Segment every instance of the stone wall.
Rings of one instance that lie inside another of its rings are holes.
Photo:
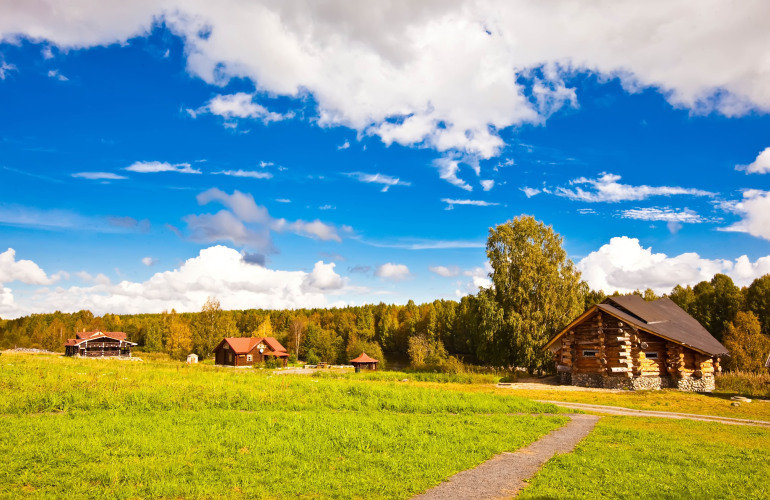
[[[682,391],[701,392],[711,392],[715,389],[714,377],[704,377],[700,378],[690,377],[677,378],[673,377],[637,377],[633,378],[605,376],[596,374],[579,374],[559,373],[559,384],[597,388],[635,390],[655,390],[665,388],[674,388]]]

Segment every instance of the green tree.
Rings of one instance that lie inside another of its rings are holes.
[[[766,334],[770,334],[770,273],[754,280],[746,291],[746,307],[756,315],[760,322],[762,331]]]
[[[726,360],[726,366],[730,369],[753,372],[759,372],[764,371],[764,363],[770,353],[770,337],[762,334],[759,320],[753,312],[745,312],[741,311],[736,314],[734,322],[728,322],[725,331],[724,342],[731,354]]]
[[[219,301],[213,297],[209,297],[204,305],[193,326],[193,346],[195,351],[201,358],[205,359],[209,357],[218,343],[225,337],[231,337],[239,335],[234,319],[230,315],[226,315],[222,310]]]
[[[487,244],[487,255],[493,270],[491,274],[496,301],[503,310],[507,328],[503,328],[501,334],[513,337],[503,343],[513,346],[509,364],[527,368],[531,372],[551,366],[551,353],[544,353],[542,347],[558,330],[583,311],[587,285],[580,280],[580,275],[562,247],[562,238],[548,226],[530,216],[521,216],[490,229]]]

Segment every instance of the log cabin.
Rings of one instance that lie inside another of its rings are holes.
[[[566,385],[635,390],[673,388],[685,391],[710,392],[714,390],[714,375],[721,371],[720,358],[728,354],[728,350],[692,317],[667,297],[648,302],[636,295],[608,297],[604,302],[594,305],[573,321],[546,344],[545,348],[553,352],[560,383]]]
[[[127,336],[125,332],[102,332],[97,330],[89,332],[80,332],[76,334],[76,338],[67,340],[65,344],[65,356],[71,356],[94,357],[131,357],[131,347],[138,344],[127,341]]]
[[[286,367],[289,355],[284,347],[273,337],[265,337],[255,338],[225,338],[214,348],[215,360],[215,365],[236,366],[251,366],[255,363],[261,363],[270,358],[278,359],[282,361],[282,366]]]

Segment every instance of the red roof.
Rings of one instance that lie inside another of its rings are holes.
[[[243,354],[251,352],[260,342],[265,344],[269,349],[264,352],[265,355],[274,355],[280,357],[288,356],[285,349],[275,338],[269,337],[255,338],[257,337],[242,337],[238,338],[225,338],[224,341],[227,342],[236,354]]]
[[[352,363],[378,363],[378,360],[374,359],[370,357],[365,353],[362,353],[360,356],[350,361]]]
[[[127,336],[126,332],[103,332],[99,330],[87,332],[80,332],[76,333],[76,338],[84,340],[98,337],[105,336],[118,340],[126,340]]]

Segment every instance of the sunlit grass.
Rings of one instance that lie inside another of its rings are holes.
[[[227,498],[407,498],[464,469],[470,468],[501,452],[525,446],[566,422],[564,417],[518,415],[556,411],[555,407],[508,396],[441,389],[413,383],[275,375],[263,370],[226,368],[158,361],[141,363],[111,360],[81,360],[50,356],[1,356],[0,361],[0,469],[0,497],[97,497],[120,498],[158,497]]]
[[[527,499],[563,498],[586,499],[648,498],[653,499],[690,499],[713,498],[762,499],[770,497],[770,457],[767,452],[770,447],[770,430],[752,427],[688,421],[623,417],[603,417],[590,435],[582,441],[573,453],[554,457],[531,481],[531,485],[522,492],[518,498]]]

